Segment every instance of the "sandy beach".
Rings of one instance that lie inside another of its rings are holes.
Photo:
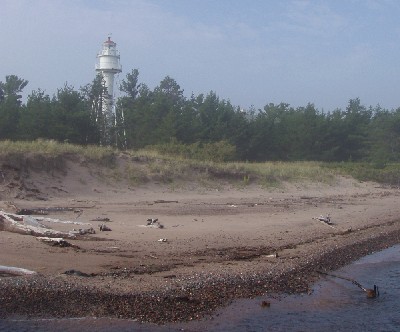
[[[0,209],[8,213],[15,213],[22,209],[48,209],[47,218],[77,222],[73,224],[47,222],[47,226],[60,231],[93,228],[96,233],[68,239],[69,247],[53,246],[38,240],[36,236],[19,234],[5,230],[0,231],[0,265],[28,269],[37,273],[32,275],[14,276],[3,272],[0,276],[0,319],[20,315],[31,317],[64,317],[101,316],[128,318],[157,323],[191,320],[211,314],[217,308],[226,305],[235,298],[263,295],[267,298],[276,292],[308,292],[310,284],[319,277],[315,270],[332,270],[374,251],[400,243],[400,190],[373,183],[361,183],[349,178],[339,177],[331,184],[313,183],[285,184],[276,188],[264,188],[254,185],[240,187],[222,183],[211,188],[192,183],[170,185],[155,182],[133,187],[124,182],[100,180],[85,167],[76,165],[64,173],[32,172],[24,180],[24,187],[9,170],[0,182]],[[332,226],[317,220],[320,215],[331,217]],[[100,231],[102,225],[111,230]]]

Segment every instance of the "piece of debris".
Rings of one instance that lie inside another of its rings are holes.
[[[75,210],[74,211],[74,212],[76,215],[75,219],[77,219],[83,214],[83,210],[79,209]]]
[[[7,206],[13,208],[14,210],[18,210],[17,206],[12,202],[7,201],[5,202],[4,202]]]
[[[265,308],[270,307],[270,302],[263,300],[260,305],[261,305],[261,307]]]
[[[334,228],[333,224],[331,220],[331,218],[329,214],[325,215],[327,216],[320,215],[319,217],[312,218],[317,220],[324,224],[328,225],[329,227]]]
[[[319,215],[321,216],[317,218],[318,220],[326,223],[330,225],[332,224],[331,219],[329,214],[326,215],[328,216]]]
[[[341,276],[320,271],[317,270],[318,273],[333,277],[338,278],[349,281],[356,285],[358,287],[365,292],[366,292],[367,298],[375,298],[379,296],[379,290],[377,284],[376,286],[375,284],[373,289],[368,289],[363,287],[360,283],[353,279]]]
[[[48,212],[57,212],[74,211],[75,207],[50,207],[46,208],[44,207],[41,207],[37,208],[23,208],[17,211],[16,214],[25,215],[46,215],[50,213]]]
[[[36,237],[36,239],[47,244],[52,246],[63,247],[76,247],[67,241],[62,238],[58,238],[40,237]]]
[[[96,231],[91,227],[87,229],[74,229],[68,233],[75,235],[81,235],[92,234],[96,234]]]
[[[157,241],[159,242],[165,242],[169,241],[165,238],[162,238]]]
[[[25,216],[22,216],[22,221],[24,225],[26,225],[36,227],[45,228],[49,229],[50,228],[46,226],[41,223],[35,218],[31,216],[27,215],[23,215]]]
[[[106,217],[97,217],[93,219],[90,220],[93,221],[97,221],[108,222],[112,221],[108,218]]]
[[[17,210],[16,214],[27,215],[46,215],[50,213],[48,212],[63,212],[72,211],[76,213],[82,211],[82,209],[89,208],[93,208],[96,206],[94,205],[90,205],[86,206],[79,206],[59,207],[45,207],[31,208],[27,208],[15,209]]]
[[[105,224],[101,224],[99,227],[100,231],[111,231],[111,229],[107,226]]]
[[[37,272],[29,270],[22,268],[14,267],[10,266],[6,266],[0,265],[0,276],[15,276],[28,275],[32,275],[37,274]]]
[[[163,226],[158,220],[158,218],[151,218],[147,219],[147,224],[145,225],[138,225],[142,227],[161,228],[160,229],[164,228],[164,224]]]
[[[271,254],[265,255],[265,257],[274,258],[278,258],[278,253],[273,253],[275,254]]]
[[[21,234],[38,236],[57,237],[66,237],[70,238],[69,233],[58,231],[52,230],[37,222],[37,217],[34,222],[25,216],[17,215],[9,213],[5,213],[4,211],[0,210],[0,230],[2,230]]]
[[[41,217],[35,217],[36,220],[45,222],[54,223],[70,224],[79,225],[91,225],[91,223],[87,223],[75,221],[62,220],[53,218]]]
[[[352,232],[352,227],[349,228],[342,232],[343,236],[345,234],[348,234]]]
[[[16,214],[21,215],[48,215],[49,213],[49,211],[41,209],[21,209],[17,211]]]
[[[54,230],[47,226],[42,223],[43,222],[65,223],[68,224],[79,224],[81,225],[86,223],[67,221],[62,221],[57,219],[41,217],[35,217],[28,215],[20,215],[9,213],[7,213],[0,209],[0,230],[6,231],[13,232],[26,235],[40,236],[56,238],[74,238],[78,235],[83,235],[79,232],[73,231],[68,232],[58,231]],[[85,234],[90,232],[90,228],[86,233]]]
[[[97,275],[93,273],[89,274],[82,272],[78,270],[70,269],[72,270],[68,270],[63,273],[63,274],[68,275],[73,275],[83,277],[92,277]]]
[[[162,203],[178,203],[178,201],[176,200],[156,200],[153,202],[157,204]]]

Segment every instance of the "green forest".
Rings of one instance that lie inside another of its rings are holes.
[[[31,92],[23,103],[21,94],[29,82],[15,75],[8,75],[0,84],[0,140],[30,141],[40,139],[46,139],[82,145],[109,145],[124,149],[138,150],[150,146],[168,152],[182,153],[192,157],[196,148],[207,147],[221,161],[237,160],[246,161],[359,161],[375,162],[383,165],[389,162],[398,162],[400,158],[400,108],[390,110],[375,106],[364,106],[358,98],[349,100],[346,108],[322,112],[311,103],[295,109],[286,103],[275,104],[270,103],[259,109],[243,110],[218,96],[214,91],[185,98],[184,91],[174,79],[167,76],[152,90],[144,83],[139,83],[139,70],[133,69],[121,82],[119,88],[121,95],[115,102],[115,114],[103,114],[102,109],[107,94],[102,76],[98,76],[90,83],[78,89],[66,84],[52,96],[39,89]]]

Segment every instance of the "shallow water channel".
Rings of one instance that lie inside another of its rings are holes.
[[[354,279],[367,288],[373,288],[374,283],[379,286],[380,296],[375,299],[368,299],[362,290],[347,280],[327,276],[322,278],[314,287],[312,295],[304,295],[288,296],[278,299],[265,297],[235,301],[232,305],[217,312],[215,316],[201,321],[160,326],[139,323],[127,320],[86,318],[80,319],[26,320],[22,319],[0,320],[0,331],[150,331],[334,331],[348,331],[352,329],[359,331],[400,331],[400,244],[385,250],[365,257],[335,272],[334,274]],[[264,299],[272,304],[267,308],[260,305]]]

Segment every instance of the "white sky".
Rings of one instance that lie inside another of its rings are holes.
[[[304,106],[309,102],[326,111],[346,107],[349,99],[359,97],[363,105],[378,105],[390,109],[400,107],[400,0],[160,0],[0,0],[0,27],[2,42],[0,61],[0,81],[4,80],[6,75],[13,74],[28,80],[27,93],[40,88],[51,95],[66,82],[77,89],[91,82],[95,75],[94,67],[97,53],[110,33],[120,52],[123,69],[120,79],[134,68],[139,69],[139,80],[153,89],[167,74],[175,79],[188,96],[215,91],[220,98],[229,99],[235,106],[261,108],[268,103],[286,102],[295,107]]]

